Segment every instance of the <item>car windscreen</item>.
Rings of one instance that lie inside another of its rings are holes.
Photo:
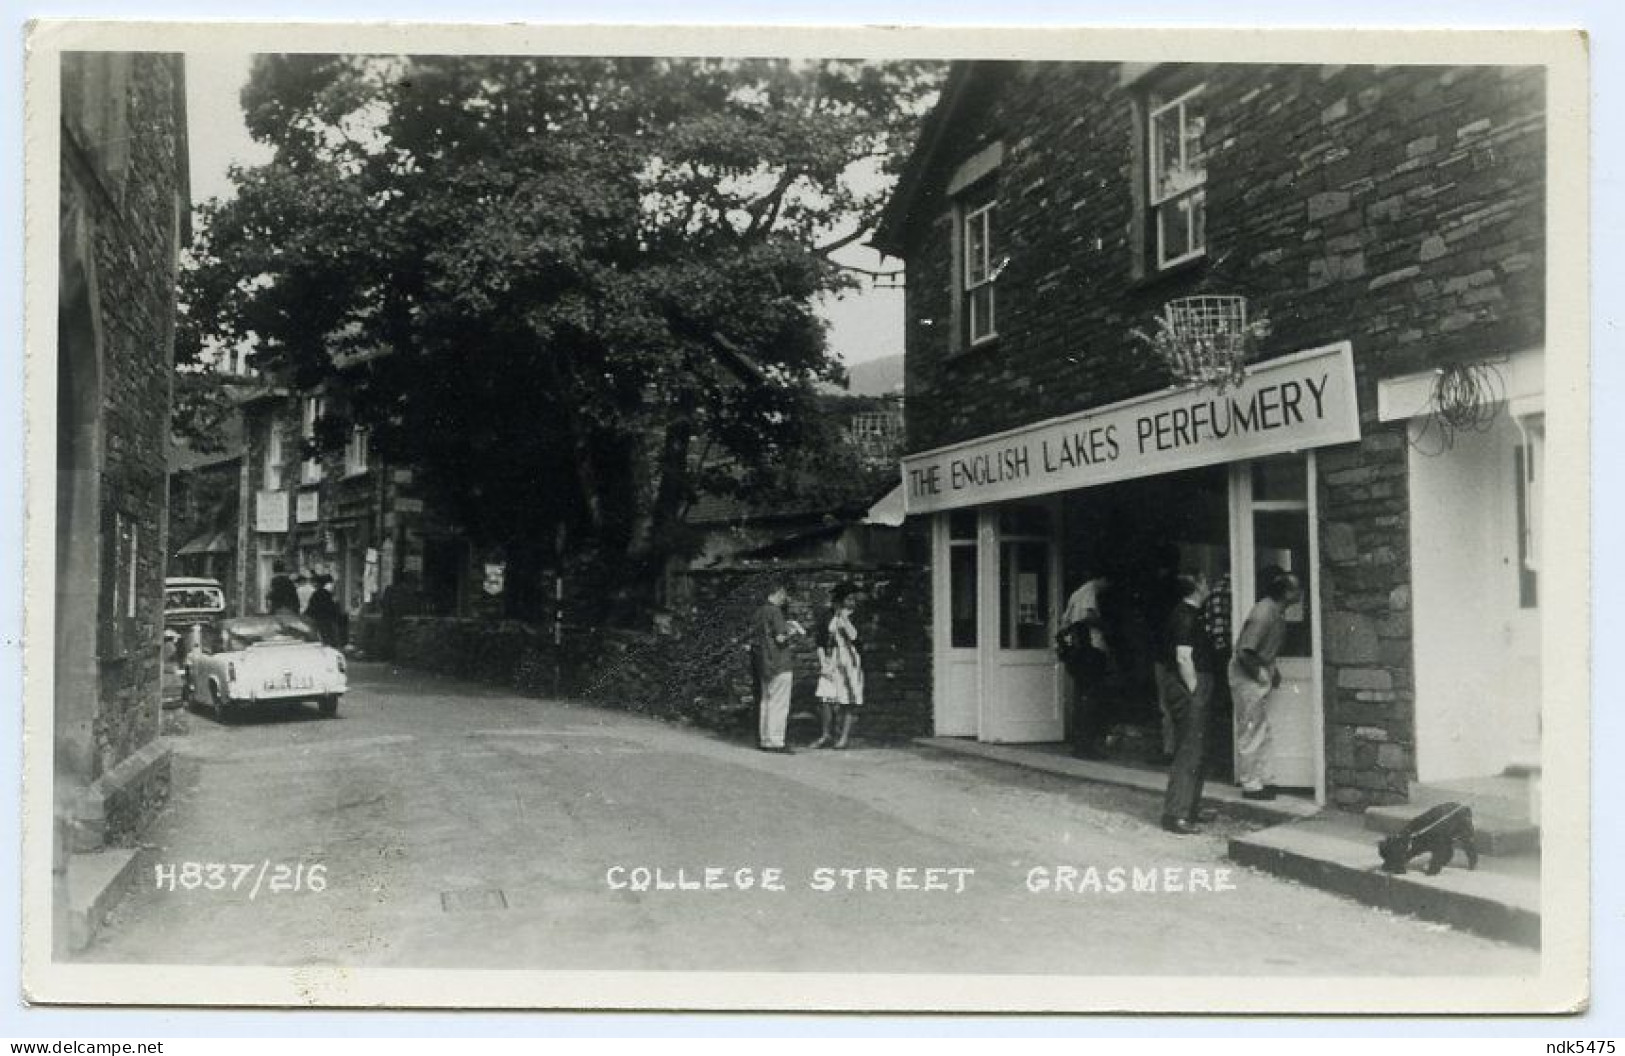
[[[222,628],[228,644],[228,648],[239,649],[258,644],[312,642],[320,642],[320,636],[314,626],[301,616],[270,616],[245,617],[225,621]]]
[[[222,590],[218,587],[201,586],[197,587],[174,587],[166,588],[164,598],[165,612],[184,611],[198,611],[217,612],[225,610],[225,602]]]

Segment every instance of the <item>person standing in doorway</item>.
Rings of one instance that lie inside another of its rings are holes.
[[[1183,835],[1196,833],[1204,775],[1206,734],[1213,679],[1212,653],[1201,611],[1209,592],[1204,577],[1179,576],[1176,581],[1181,597],[1167,616],[1154,672],[1162,707],[1173,723],[1173,754],[1161,821],[1164,830]]]
[[[295,587],[298,600],[298,611],[303,613],[316,589],[315,575],[306,569],[301,569],[296,578]]]
[[[1286,633],[1286,610],[1301,601],[1302,589],[1296,575],[1273,568],[1265,572],[1263,596],[1252,608],[1242,626],[1228,670],[1228,679],[1235,713],[1237,776],[1244,799],[1267,800],[1275,798],[1270,761],[1270,733],[1266,709],[1268,700],[1282,679],[1276,662]]]
[[[784,609],[790,597],[785,585],[777,584],[770,591],[763,605],[758,608],[752,620],[751,639],[753,666],[759,690],[759,746],[762,750],[784,754],[793,754],[785,741],[793,678],[793,661],[792,638],[803,633],[799,624],[786,618]]]
[[[331,577],[323,574],[315,577],[314,589],[305,605],[304,615],[315,627],[323,643],[330,646],[337,646],[340,610],[330,590]]]
[[[280,560],[273,562],[273,575],[268,586],[267,609],[268,613],[276,615],[297,615],[301,610],[300,600],[294,580],[288,575],[285,564]]]
[[[847,749],[858,711],[863,707],[864,691],[862,662],[858,647],[858,633],[852,619],[855,608],[855,588],[848,584],[841,584],[832,591],[833,612],[818,628],[820,677],[817,689],[822,725],[821,736],[810,747]]]
[[[1209,705],[1209,744],[1228,744],[1233,726],[1233,714],[1227,677],[1223,677],[1227,671],[1233,648],[1232,605],[1232,578],[1226,570],[1212,586],[1202,610],[1202,618],[1212,651],[1212,669],[1215,673]],[[1232,753],[1228,750],[1221,752],[1209,752],[1207,776],[1229,782],[1234,777]]]
[[[1071,741],[1074,756],[1087,759],[1104,759],[1102,731],[1105,692],[1111,660],[1100,604],[1111,582],[1104,575],[1086,579],[1071,596],[1060,620],[1061,631],[1057,634],[1057,649],[1071,679],[1073,690]]]

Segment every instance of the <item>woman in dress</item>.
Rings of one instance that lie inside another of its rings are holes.
[[[863,672],[857,631],[852,621],[855,589],[846,583],[836,587],[832,595],[833,613],[819,626],[818,645],[820,676],[817,689],[823,733],[811,747],[847,749],[857,713],[863,707]]]

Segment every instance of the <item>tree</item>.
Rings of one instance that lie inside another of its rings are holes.
[[[418,467],[435,501],[480,544],[505,550],[518,573],[550,546],[557,526],[632,582],[646,577],[674,547],[700,449],[715,444],[745,469],[741,488],[810,441],[815,382],[840,377],[812,303],[857,281],[833,256],[867,235],[941,76],[936,64],[822,61],[303,56],[261,56],[242,95],[250,133],[276,149],[270,164],[233,173],[237,197],[205,206],[183,297],[200,342],[257,342],[256,365],[306,390],[342,372],[348,408],[329,422],[323,440],[336,444],[353,422],[372,428],[374,449],[388,461]]]

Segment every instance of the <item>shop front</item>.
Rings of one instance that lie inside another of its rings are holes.
[[[1304,583],[1304,601],[1289,612],[1289,630],[1280,663],[1284,682],[1270,703],[1278,783],[1325,795],[1324,716],[1321,673],[1315,449],[1360,439],[1351,349],[1344,343],[1274,360],[1253,368],[1241,385],[1222,392],[1209,387],[1172,390],[912,456],[904,460],[905,497],[911,515],[930,514],[933,546],[935,734],[1006,743],[1056,742],[1066,738],[1070,686],[1053,648],[1057,622],[1070,590],[1101,574],[1113,583],[1103,603],[1114,660],[1109,719],[1154,731],[1160,723],[1150,665],[1158,629],[1174,599],[1169,590],[1178,574],[1203,574],[1217,594],[1203,614],[1215,644],[1227,650],[1234,628],[1259,594],[1256,587],[1270,567],[1292,572]]]

